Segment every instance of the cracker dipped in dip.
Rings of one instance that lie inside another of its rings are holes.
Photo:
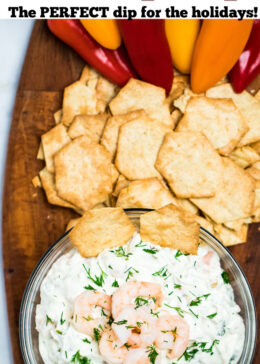
[[[228,275],[221,267],[218,255],[209,247],[199,243],[199,224],[183,210],[172,205],[168,205],[158,210],[149,212],[140,217],[140,235],[125,213],[119,208],[108,208],[88,211],[70,233],[74,248],[55,262],[42,283],[41,290],[41,302],[36,309],[36,324],[39,335],[39,346],[44,363],[48,364],[61,363],[100,364],[106,363],[117,364],[159,363],[163,364],[184,363],[221,364],[238,363],[243,348],[245,329],[239,307],[236,303]]]

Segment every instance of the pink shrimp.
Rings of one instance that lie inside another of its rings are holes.
[[[144,348],[139,348],[137,349],[130,349],[126,357],[125,356],[124,364],[151,364],[151,361],[149,357],[148,358],[149,352],[150,351]],[[158,358],[155,360],[155,364],[157,364],[159,363],[159,359]]]
[[[84,292],[77,297],[74,304],[74,327],[80,332],[89,335],[93,337],[93,332],[94,328],[100,328],[104,329],[106,327],[109,317],[111,313],[111,298],[112,297],[100,292],[92,292],[88,291]]]
[[[203,263],[207,265],[210,265],[211,264],[211,260],[214,254],[212,251],[208,251],[208,253],[203,256]]]
[[[122,364],[128,352],[127,348],[124,346],[119,346],[117,340],[116,336],[112,330],[108,330],[104,331],[101,337],[99,344],[99,349],[102,356],[105,361],[110,364]]]
[[[175,315],[166,314],[157,319],[157,336],[155,342],[156,346],[160,349],[165,350],[169,350],[168,356],[171,358],[179,358],[183,354],[186,349],[188,345],[189,335],[189,326],[187,322],[182,318]]]
[[[152,344],[156,337],[156,318],[150,313],[150,309],[147,307],[140,307],[136,309],[134,305],[130,305],[125,308],[119,315],[112,325],[112,328],[118,338],[121,345],[126,343],[134,347],[146,347]]]
[[[160,285],[156,283],[148,282],[130,281],[123,285],[113,294],[112,299],[112,314],[115,320],[117,317],[124,308],[130,304],[134,304],[134,300],[139,297],[141,298],[145,298],[149,300],[149,304],[152,308],[160,306],[163,300],[163,293]]]

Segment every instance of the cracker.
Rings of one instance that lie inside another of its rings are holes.
[[[83,212],[82,210],[78,208],[74,205],[58,196],[55,184],[55,176],[46,169],[48,168],[43,168],[39,173],[43,189],[45,190],[46,196],[49,203],[51,204],[60,206],[74,209],[76,211],[80,214],[84,213]]]
[[[197,206],[195,206],[190,200],[186,199],[184,199],[176,198],[176,199],[178,206],[182,207],[185,210],[191,213],[196,215],[196,213],[197,215],[199,210],[198,210]]]
[[[242,227],[243,224],[248,224],[252,223],[252,218],[250,217],[242,219],[241,219],[230,221],[223,223],[223,225],[229,229],[236,231],[240,231]]]
[[[40,179],[38,175],[36,176],[32,179],[32,183],[36,189],[38,187],[41,188],[42,188],[42,184]]]
[[[115,96],[118,90],[118,87],[114,84],[108,80],[102,77],[99,77],[97,83],[96,90],[97,94],[97,98],[102,100],[108,104]]]
[[[167,102],[170,106],[171,107],[174,100],[178,98],[183,94],[185,89],[188,87],[188,83],[189,81],[187,76],[181,75],[177,75],[175,76],[174,77],[172,86],[168,97],[167,98]]]
[[[169,132],[166,135],[158,155],[155,166],[167,181],[169,185],[177,197],[183,198],[200,197],[206,197],[213,196],[216,192],[220,182],[223,169],[221,158],[205,136],[200,133],[182,132]]]
[[[66,231],[71,230],[69,229],[74,228],[75,225],[79,222],[80,218],[76,218],[69,220],[69,221],[66,227]]]
[[[85,65],[82,71],[79,81],[83,83],[83,84],[87,84],[91,79],[97,79],[99,75],[99,74],[96,70],[86,65]]]
[[[69,235],[72,242],[78,249],[80,253],[83,257],[94,257],[96,256],[106,249],[110,249],[118,246],[122,246],[128,242],[135,232],[136,230],[133,224],[121,208],[100,208],[102,209],[91,210],[87,211],[70,233]]]
[[[174,197],[171,193],[158,178],[148,178],[140,180],[131,182],[126,188],[122,189],[118,197],[117,201],[116,206],[124,208],[147,208],[156,209],[172,203],[175,205],[177,205],[176,199]]]
[[[254,149],[259,155],[260,153],[260,141],[258,141],[256,142],[251,144],[250,147]]]
[[[181,119],[183,115],[179,109],[175,109],[171,114],[172,119],[173,119],[174,127],[175,129],[175,127]]]
[[[72,140],[70,138],[68,135],[65,127],[63,124],[59,124],[44,134],[41,137],[44,154],[45,158],[46,166],[47,170],[51,173],[54,173],[54,165],[53,158],[55,154],[58,151]]]
[[[222,223],[247,217],[252,215],[254,205],[255,187],[255,180],[243,169],[231,160],[223,157],[222,159],[224,168],[223,170],[221,183],[215,196],[210,198],[194,199],[190,200],[197,206],[216,223]]]
[[[116,153],[118,138],[119,130],[121,126],[125,124],[125,123],[138,118],[146,118],[146,114],[144,110],[137,110],[125,114],[113,116],[108,119],[106,124],[104,130],[101,140],[101,144],[104,145],[111,155],[111,160],[115,160],[114,159]]]
[[[94,115],[98,113],[96,108],[97,102],[96,92],[94,88],[88,85],[86,85],[79,81],[77,81],[70,85],[65,88],[64,93],[62,109],[63,110],[62,115],[62,123],[68,127],[71,123],[74,116],[80,114],[92,114]]]
[[[229,155],[239,142],[242,137],[248,130],[248,126],[232,100],[233,99],[212,99],[205,97],[193,97],[188,101],[185,113],[178,125],[176,131],[195,131],[203,133],[209,140],[214,147],[220,154]]]
[[[121,89],[116,97],[110,102],[109,106],[111,111],[113,115],[123,114],[129,112],[140,109],[144,109],[151,119],[158,121],[168,127],[173,128],[173,122],[170,113],[169,107],[166,101],[165,91],[164,89],[142,81],[135,79],[130,79],[130,81]]]
[[[252,165],[258,161],[260,160],[260,156],[254,149],[249,146],[243,146],[245,147],[241,147],[234,149],[234,151],[230,154],[230,158],[240,166],[240,167],[245,168]]]
[[[257,188],[255,191],[255,199],[253,215],[253,222],[260,222],[260,188]]]
[[[254,97],[259,101],[260,101],[260,90],[258,90],[258,91],[255,95]]]
[[[239,143],[239,147],[245,145],[258,141],[260,138],[260,102],[254,97],[249,93],[246,90],[239,94],[234,92],[230,84],[225,84],[212,88],[206,91],[206,96],[214,98],[232,98],[232,99],[244,118],[248,125],[249,129],[247,133],[243,137]]]
[[[129,185],[130,181],[125,178],[122,174],[120,174],[117,181],[112,194],[114,195],[112,196],[118,197],[119,194],[121,190],[125,188]]]
[[[259,161],[255,163],[251,166],[258,169],[260,169],[260,161]]]
[[[248,225],[244,224],[241,226],[240,230],[236,231],[230,229],[226,227],[221,224],[214,224],[214,229],[216,237],[226,246],[231,246],[239,244],[244,243],[246,242],[247,238]]]
[[[195,221],[199,223],[200,226],[205,229],[212,234],[214,234],[213,224],[209,221],[203,217],[196,215],[193,217]]]
[[[260,181],[260,169],[257,168],[253,166],[251,167],[246,169],[247,172],[256,180]]]
[[[36,158],[42,160],[44,160],[45,159],[44,154],[42,143],[41,141],[38,149],[37,156]]]
[[[134,120],[122,125],[119,132],[117,153],[115,160],[115,164],[118,169],[127,179],[132,180],[154,177],[160,177],[159,173],[154,166],[160,146],[161,146],[164,136],[169,130],[164,125],[153,122],[147,117],[140,119]]]
[[[161,246],[179,250],[186,254],[197,254],[199,239],[200,226],[198,222],[194,221],[192,214],[187,214],[182,208],[174,206],[172,203],[157,210],[143,214],[140,218],[140,234],[143,241],[148,241]]]
[[[114,183],[115,185],[118,179],[120,174],[119,173],[117,169],[114,164],[111,164],[111,174],[112,184],[114,187]]]
[[[56,125],[60,123],[62,118],[62,109],[59,109],[59,110],[55,112],[53,116],[54,116],[55,123]]]
[[[174,101],[174,107],[178,108],[183,114],[186,110],[187,105],[190,98],[203,95],[204,94],[196,94],[191,91],[191,89],[187,88],[186,88],[181,96],[175,100]]]
[[[56,185],[59,196],[82,208],[83,210],[87,210],[95,206],[96,204],[104,202],[112,191],[112,179],[111,172],[112,166],[109,154],[104,147],[98,144],[89,144],[89,140],[87,136],[80,136],[67,145],[56,154],[54,159],[56,175]]]
[[[72,122],[68,130],[68,134],[70,138],[74,139],[82,135],[84,135],[88,137],[90,143],[92,142],[97,143],[99,142],[105,126],[108,116],[108,114],[102,113],[104,114],[92,115],[77,115],[74,117]]]

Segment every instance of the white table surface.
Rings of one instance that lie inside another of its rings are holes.
[[[0,20],[0,41],[1,47],[0,56],[0,189],[1,193],[0,198],[0,205],[1,225],[2,223],[2,192],[4,177],[4,169],[5,163],[9,129],[11,120],[12,111],[21,70],[29,39],[33,24],[33,20]],[[9,364],[13,363],[11,351],[5,297],[2,256],[2,227],[0,230],[0,314],[0,363]]]

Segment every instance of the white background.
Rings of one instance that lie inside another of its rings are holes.
[[[10,124],[14,100],[15,100],[16,90],[20,75],[21,69],[26,51],[27,45],[33,24],[33,20],[0,20],[0,41],[1,47],[0,56],[0,189],[1,193],[0,198],[0,215],[2,224],[2,212],[1,208],[5,208],[2,204],[2,192],[4,177],[4,169]],[[9,364],[13,363],[12,359],[7,317],[5,299],[5,295],[3,275],[2,250],[2,227],[0,230],[0,364]]]

